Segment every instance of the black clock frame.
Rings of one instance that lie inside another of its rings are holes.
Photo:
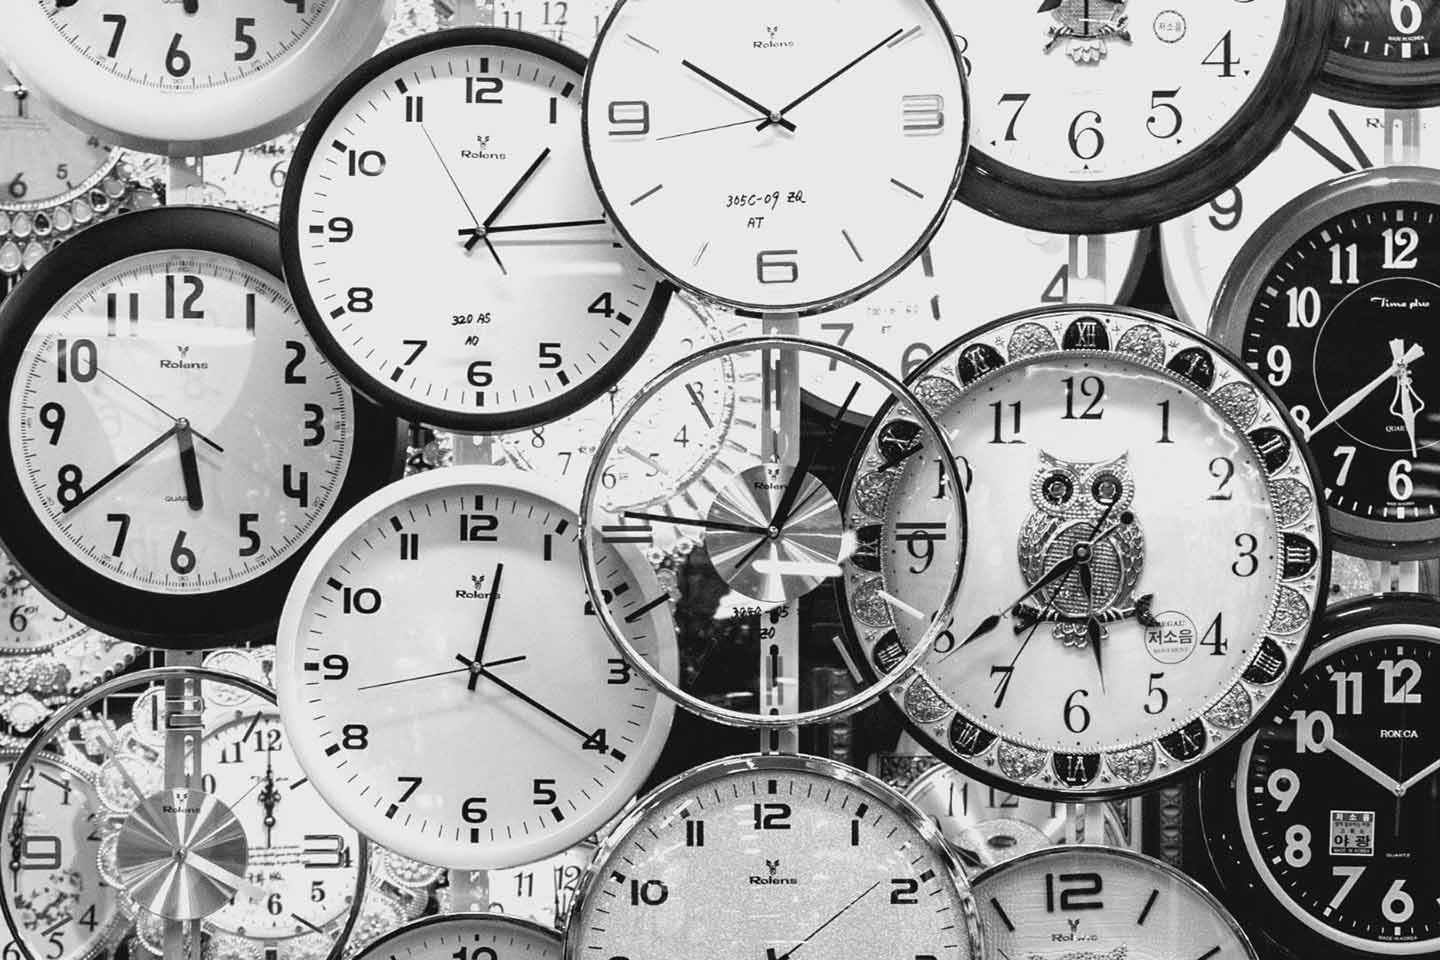
[[[1440,50],[1432,59],[1388,60],[1351,55],[1333,43],[1318,81],[1317,92],[1334,99],[1363,106],[1397,109],[1416,109],[1440,105]],[[1425,16],[1432,21],[1430,27],[1440,25],[1440,18],[1435,17],[1439,9],[1432,2]],[[1341,17],[1339,5],[1334,40],[1339,41]]]
[[[273,634],[288,588],[314,540],[347,508],[399,475],[403,454],[403,432],[399,423],[354,393],[355,417],[350,466],[326,517],[310,530],[308,541],[270,569],[246,583],[195,594],[169,594],[120,583],[81,563],[62,547],[30,508],[11,453],[14,437],[10,415],[0,419],[0,501],[10,505],[0,513],[0,539],[6,552],[42,593],[68,613],[93,628],[122,639],[178,651],[263,639]],[[10,398],[28,341],[52,307],[75,287],[97,272],[127,257],[167,251],[198,250],[236,258],[268,274],[282,287],[277,231],[272,223],[247,214],[214,208],[178,206],[132,212],[91,227],[66,242],[63,256],[44,258],[0,305],[0,397]]]

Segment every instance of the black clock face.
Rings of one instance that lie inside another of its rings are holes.
[[[1440,506],[1440,398],[1435,391],[1440,362],[1440,206],[1421,202],[1394,202],[1352,208],[1313,229],[1275,259],[1250,309],[1241,348],[1246,365],[1267,378],[1307,436],[1323,476],[1325,498],[1332,508],[1363,521],[1408,525],[1436,520]]]
[[[1422,60],[1440,56],[1440,5],[1431,0],[1341,0],[1331,47],[1336,51],[1354,57],[1376,61],[1399,61]]]
[[[1440,821],[1434,816],[1440,788],[1440,639],[1413,637],[1403,626],[1364,630],[1333,648],[1334,652],[1308,669],[1287,702],[1277,707],[1243,757],[1235,791],[1247,850],[1266,886],[1297,919],[1330,939],[1358,949],[1383,950],[1382,944],[1406,944],[1406,954],[1440,947],[1440,874],[1433,866],[1440,854]]]

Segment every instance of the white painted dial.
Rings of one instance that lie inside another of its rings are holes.
[[[356,828],[399,853],[428,863],[472,870],[529,863],[561,850],[596,831],[638,791],[664,744],[674,709],[613,650],[587,601],[579,567],[576,514],[556,500],[545,480],[495,468],[460,467],[409,477],[356,506],[322,541],[299,575],[281,620],[277,674],[282,715],[301,764],[325,799]],[[602,561],[606,589],[617,611],[651,627],[646,652],[658,669],[673,676],[677,663],[668,606],[640,607],[660,590],[638,554],[609,549]],[[469,744],[466,763],[455,762],[456,743]]]
[[[957,48],[930,0],[812,0],[780,6],[761,0],[716,5],[695,0],[626,0],[616,7],[592,58],[586,90],[585,129],[587,157],[607,207],[624,233],[653,264],[693,292],[734,306],[765,312],[809,311],[848,302],[883,282],[915,257],[948,211],[968,142],[966,97]]]
[[[570,413],[606,390],[638,359],[663,314],[671,288],[617,240],[582,166],[579,117],[583,65],[581,56],[537,36],[478,28],[423,36],[386,51],[346,79],[312,122],[292,163],[281,220],[288,274],[307,322],[333,360],[369,395],[425,422],[471,432],[527,428]]]
[[[0,210],[21,210],[43,208],[96,182],[112,165],[112,149],[94,137],[71,126],[60,119],[43,99],[27,86],[8,68],[0,64]]]
[[[559,937],[553,930],[510,917],[482,914],[430,915],[385,934],[358,953],[355,960],[455,960],[456,956],[490,960],[559,960],[562,951]]]

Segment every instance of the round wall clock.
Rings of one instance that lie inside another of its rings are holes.
[[[601,32],[587,77],[583,120],[586,158],[605,207],[628,240],[656,269],[698,295],[753,314],[802,314],[840,306],[875,288],[911,263],[939,227],[958,183],[968,144],[968,102],[958,47],[932,0],[877,0],[789,4],[780,9],[767,0],[746,0],[720,5],[693,0],[620,0]]]
[[[612,648],[584,590],[576,542],[581,530],[573,509],[549,479],[501,468],[457,467],[414,475],[379,491],[350,511],[327,533],[296,578],[279,628],[276,672],[282,716],[302,766],[321,793],[352,825],[388,848],[426,863],[461,869],[497,868],[538,861],[589,836],[616,814],[645,781],[667,739],[674,707]],[[637,548],[607,548],[602,559],[605,595],[629,621],[649,631],[641,651],[662,675],[674,676],[677,666],[669,608],[642,605],[660,589]],[[472,762],[456,763],[453,749],[470,742]]]
[[[624,956],[644,960],[683,956],[788,957],[807,948],[822,955],[934,957],[938,960],[970,960],[982,955],[973,902],[958,864],[931,821],[883,783],[848,766],[814,757],[770,755],[730,757],[694,768],[653,790],[603,843],[581,884],[566,929],[565,958]]]
[[[428,916],[392,930],[373,941],[355,955],[355,960],[453,960],[458,956],[489,960],[561,960],[561,939],[557,931],[524,920],[497,914],[457,914]]]
[[[1222,905],[1207,891],[1188,876],[1158,860],[1122,849],[1097,846],[1071,845],[1036,851],[995,866],[974,879],[974,892],[985,936],[987,956],[999,958],[1059,956],[1062,946],[1083,949],[1062,955],[1101,958],[1139,957],[1148,960],[1212,960],[1255,960],[1256,954],[1248,937]]]
[[[672,288],[616,239],[583,168],[578,118],[585,61],[579,53],[537,35],[489,28],[462,28],[414,38],[377,55],[339,84],[308,126],[291,165],[280,219],[287,278],[307,326],[330,358],[360,390],[411,419],[464,432],[489,432],[533,427],[576,411],[611,387],[639,359],[664,314]]]
[[[975,152],[960,191],[961,200],[1000,218],[1037,229],[1080,233],[1133,229],[1163,221],[1201,204],[1258,163],[1298,116],[1325,54],[1333,0],[1173,0],[1160,6],[1116,0],[1063,0],[985,5],[983,14],[961,16],[963,4],[949,0],[944,7],[965,50],[974,105]]]
[[[1038,797],[1072,800],[1132,795],[1189,771],[1244,731],[1291,673],[1327,585],[1328,553],[1315,469],[1299,436],[1267,386],[1204,337],[1159,316],[1118,307],[1070,306],[1022,313],[993,323],[937,352],[910,380],[911,388],[945,428],[966,486],[969,556],[952,623],[922,658],[916,679],[889,691],[912,733],[930,750],[971,777]],[[867,439],[843,502],[846,515],[884,510],[924,524],[943,489],[933,456],[922,470],[887,480],[879,470],[883,432]],[[856,661],[872,672],[890,663],[890,648],[917,645],[917,621],[870,602],[898,573],[882,567],[877,576],[846,575],[845,591]],[[893,410],[875,421],[897,430],[912,414]]]
[[[496,0],[490,5],[492,26],[536,33],[571,47],[586,55],[590,53],[613,4],[613,0]]]
[[[886,510],[881,499],[867,500],[875,515],[841,511],[842,476],[821,466],[855,437],[847,416],[888,403],[912,410],[918,402],[896,379],[848,351],[792,337],[754,337],[718,344],[671,366],[629,399],[601,439],[585,483],[580,546],[589,593],[603,626],[633,668],[687,709],[720,723],[769,728],[824,721],[855,712],[906,675],[945,628],[963,568],[967,539],[964,502],[956,469],[938,425],[923,411],[899,424],[880,427],[883,445],[872,466],[871,491],[904,475],[929,485],[932,498],[923,511]],[[833,633],[834,615],[822,600],[843,576],[869,586],[863,601],[874,618],[893,609],[916,625],[909,647],[888,643],[879,673],[842,700],[828,701],[803,688],[782,713],[767,700],[778,652],[769,644],[781,620]],[[663,609],[685,667],[678,676],[660,671],[647,654],[655,630],[623,605],[609,603],[607,554],[618,545],[644,551],[644,563],[664,572],[669,589],[636,599],[643,609]],[[669,442],[671,426],[657,433],[653,424],[680,412],[718,424],[711,392],[692,389],[722,377],[734,383],[733,411],[723,432],[709,434],[702,454]],[[797,410],[806,367],[833,362],[850,383],[839,407],[811,419]],[[882,569],[895,571],[886,588],[873,573]],[[792,415],[798,431],[783,424]]]
[[[1434,866],[1438,848],[1433,814],[1440,787],[1440,753],[1433,744],[1440,706],[1440,602],[1411,594],[1350,602],[1331,611],[1319,627],[1317,643],[1293,692],[1271,705],[1255,736],[1246,742],[1235,765],[1206,772],[1202,779],[1202,823],[1211,858],[1236,910],[1291,956],[1383,957],[1433,955],[1440,949],[1440,890]]]
[[[111,143],[172,156],[218,153],[266,140],[299,122],[335,79],[375,48],[394,9],[394,0],[245,0],[220,4],[191,0],[160,4],[153,9],[109,8],[66,0],[18,0],[10,5],[0,52],[68,120]]]
[[[969,874],[1028,852],[1064,842],[1069,809],[1056,801],[1029,798],[971,780],[942,762],[933,766],[913,782],[905,791],[905,797],[933,819]]]
[[[1371,106],[1400,108],[1427,107],[1440,103],[1440,7],[1430,0],[1338,0],[1335,29],[1331,41],[1331,48],[1320,82],[1320,90],[1347,101]]]
[[[218,638],[256,636],[274,626],[284,594],[310,541],[332,515],[390,478],[397,463],[395,422],[357,399],[309,339],[278,278],[278,253],[274,226],[243,215],[195,207],[142,211],[98,225],[67,242],[66,257],[44,259],[0,306],[0,393],[9,405],[1,430],[0,493],[11,506],[0,520],[0,534],[12,559],[67,612],[112,636],[165,646],[213,646]]]
[[[0,956],[89,960],[115,944],[124,926],[115,891],[103,882],[99,872],[100,839],[95,828],[99,804],[93,779],[77,764],[55,756],[41,755],[21,769],[15,805],[6,808],[0,827],[6,850],[3,871],[4,912],[14,924],[8,934],[0,932]],[[15,776],[15,754],[0,755],[0,768],[7,782]]]
[[[1440,163],[1440,134],[1433,111],[1415,111],[1402,124],[1393,111],[1341,102],[1318,95],[1312,96],[1290,132],[1258,167],[1204,204],[1162,224],[1159,232],[1166,287],[1179,318],[1200,329],[1206,329],[1219,287],[1244,244],[1274,212],[1304,190],[1344,174],[1405,161],[1407,150],[1419,148],[1419,159]]]
[[[1278,393],[1318,462],[1335,537],[1347,552],[1368,556],[1434,556],[1440,549],[1440,428],[1431,413],[1435,366],[1440,358],[1440,198],[1440,171],[1416,167],[1392,167],[1353,175],[1303,193],[1267,220],[1246,243],[1222,285],[1213,312],[1211,329]]]

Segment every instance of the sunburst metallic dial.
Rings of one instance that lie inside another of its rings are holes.
[[[1291,670],[1325,585],[1325,543],[1313,468],[1283,412],[1257,380],[1208,341],[1158,316],[1116,308],[1063,307],[1021,314],[989,325],[939,351],[911,380],[916,393],[946,429],[966,487],[971,549],[952,624],[922,659],[919,679],[890,691],[927,746],[969,775],[1054,799],[1125,795],[1195,764],[1245,728]],[[874,576],[846,576],[846,592],[861,661],[881,670],[921,640],[918,620],[875,600],[912,568],[880,564]],[[889,478],[879,471],[885,428],[868,439],[845,510],[925,522],[941,486],[934,467]],[[902,410],[880,418],[893,431],[908,421]]]
[[[855,769],[813,757],[733,757],[700,766],[655,789],[617,828],[598,853],[580,889],[567,930],[566,956],[621,955],[643,960],[677,957],[790,957],[799,953],[935,957],[939,960],[971,960],[982,953],[967,884],[935,828],[899,795]]]

